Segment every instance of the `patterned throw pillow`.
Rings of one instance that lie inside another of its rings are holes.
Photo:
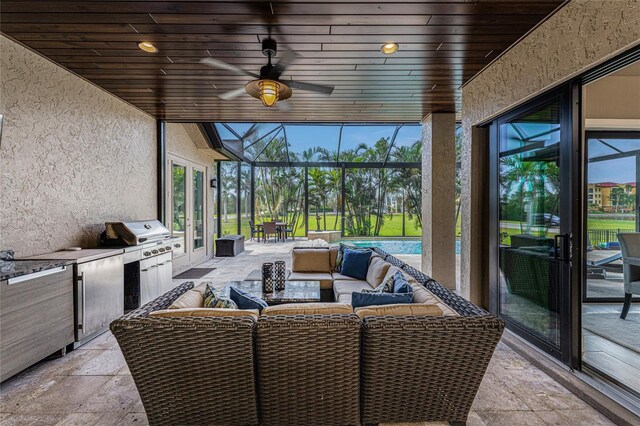
[[[377,287],[373,289],[363,289],[362,292],[365,293],[393,293],[394,283],[394,275],[390,276],[385,280]]]
[[[413,293],[413,289],[406,279],[401,271],[397,271],[393,276],[393,288],[392,293]]]
[[[344,254],[345,245],[341,243],[340,243],[336,259],[334,272],[340,273],[341,272]]]
[[[204,301],[203,308],[225,308],[238,309],[238,307],[234,301],[228,298],[223,297],[223,295],[209,284],[207,284],[206,289],[204,295]]]

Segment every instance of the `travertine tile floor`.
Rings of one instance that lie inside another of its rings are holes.
[[[116,341],[110,333],[106,333],[62,358],[42,362],[2,384],[0,388],[0,425],[145,425],[147,420],[136,389]],[[499,344],[473,405],[468,425],[573,425],[609,425],[610,421],[503,344]],[[289,260],[289,251],[294,243],[267,244],[247,243],[247,252],[235,258],[214,259],[205,264],[218,268],[204,279],[220,285],[229,280],[243,278],[265,260]],[[404,259],[415,265],[419,262],[419,256]]]

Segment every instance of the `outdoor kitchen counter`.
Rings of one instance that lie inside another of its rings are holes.
[[[0,260],[0,281],[4,281],[10,279],[50,269],[71,265],[73,262],[68,260],[60,259],[55,260]]]
[[[60,251],[29,257],[24,259],[31,260],[43,260],[47,259],[64,260],[74,263],[84,263],[101,259],[125,253],[122,248],[103,248],[101,249],[84,249],[78,250]]]

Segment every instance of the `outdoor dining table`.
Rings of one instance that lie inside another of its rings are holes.
[[[285,230],[287,226],[288,225],[284,222],[278,222],[278,220],[275,224],[279,236],[278,239],[282,239],[284,242],[285,238],[280,236],[285,235]],[[264,223],[260,224],[256,224],[256,227],[260,229],[264,229]]]

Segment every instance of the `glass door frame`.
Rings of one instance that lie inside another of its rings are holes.
[[[207,258],[209,252],[209,220],[208,216],[209,212],[209,194],[207,182],[208,170],[207,166],[187,160],[181,157],[171,154],[167,154],[167,191],[166,216],[168,223],[173,223],[173,165],[175,164],[185,168],[185,218],[186,228],[184,236],[184,246],[185,252],[175,256],[174,261],[174,269],[178,269],[188,265],[192,265]],[[203,235],[204,241],[202,247],[194,248],[194,225],[193,220],[194,184],[193,186],[194,168],[203,173]]]
[[[569,234],[568,261],[561,264],[559,316],[560,322],[560,345],[556,346],[537,336],[516,322],[506,317],[501,317],[511,331],[568,365],[573,366],[578,362],[574,357],[575,352],[575,342],[580,340],[579,319],[577,322],[575,314],[580,305],[576,292],[579,274],[574,272],[576,247],[571,237],[576,234],[576,227],[581,209],[577,210],[579,198],[576,186],[581,187],[581,182],[575,174],[581,169],[577,165],[579,146],[575,126],[578,122],[579,104],[574,101],[578,92],[574,83],[567,83],[528,102],[494,119],[489,126],[489,235],[488,239],[489,253],[489,309],[495,316],[500,316],[499,309],[500,292],[499,285],[499,204],[500,200],[499,187],[499,130],[501,125],[517,117],[537,109],[555,100],[559,100],[561,113],[560,126],[560,212],[568,212],[561,217],[560,234]]]

